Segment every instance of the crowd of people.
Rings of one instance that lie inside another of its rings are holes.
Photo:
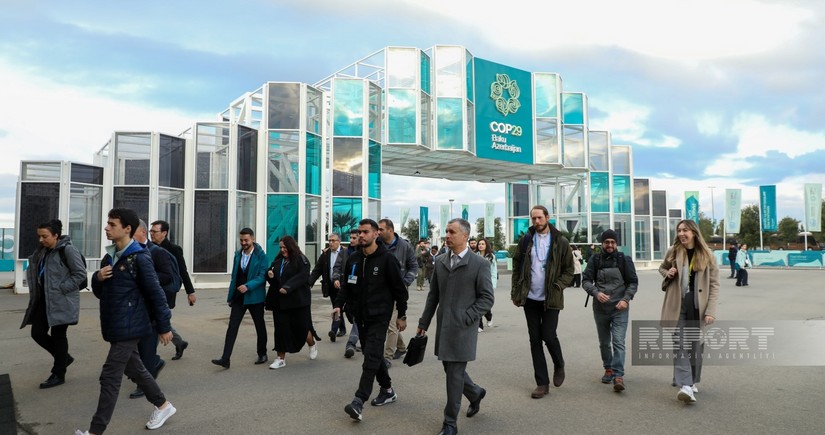
[[[285,368],[287,355],[301,352],[306,344],[310,360],[318,357],[318,340],[311,314],[311,288],[320,277],[321,291],[331,302],[330,341],[348,336],[344,356],[351,359],[360,348],[364,361],[354,397],[343,409],[353,420],[362,421],[365,403],[381,407],[399,399],[389,372],[393,362],[408,352],[402,333],[406,330],[408,291],[414,280],[418,291],[428,291],[425,305],[415,329],[416,337],[434,333],[434,352],[444,366],[447,398],[440,434],[455,434],[463,395],[469,402],[466,417],[476,416],[488,391],[474,382],[467,372],[468,363],[475,360],[479,333],[492,325],[498,266],[492,244],[484,238],[472,239],[469,221],[450,219],[442,249],[420,239],[415,248],[395,232],[392,220],[362,219],[350,233],[349,248],[342,247],[341,236],[333,232],[313,268],[293,237],[281,237],[277,256],[270,263],[251,228],[241,229],[226,299],[230,314],[222,354],[211,362],[229,370],[233,348],[245,313],[250,312],[257,334],[257,364],[268,363],[265,311],[272,311],[275,358],[270,369]],[[99,402],[88,430],[76,434],[103,434],[112,418],[124,373],[138,387],[129,397],[144,397],[155,406],[145,427],[159,429],[176,411],[155,380],[166,363],[157,354],[158,343],[175,345],[174,359],[180,359],[189,345],[172,326],[172,312],[180,287],[185,288],[190,306],[197,301],[181,248],[169,241],[169,223],[158,220],[147,226],[132,209],[114,208],[108,214],[105,235],[110,242],[99,269],[92,274],[91,289],[100,302],[100,327],[110,349],[101,371]],[[557,331],[566,288],[581,286],[590,298],[604,372],[599,379],[617,392],[625,391],[625,342],[631,303],[639,289],[634,261],[620,251],[618,233],[609,229],[600,234],[600,247],[590,247],[588,258],[549,222],[549,211],[539,204],[530,210],[531,225],[514,250],[510,300],[524,312],[536,387],[529,395],[538,400],[549,394],[551,379],[544,348],[553,363],[552,386],[561,387],[565,379],[565,361]],[[678,387],[677,400],[694,403],[701,375],[703,343],[680,335],[684,327],[702,327],[714,323],[719,292],[718,266],[694,221],[684,220],[678,223],[677,236],[658,269],[663,279],[662,326],[676,326],[673,385]],[[79,291],[88,285],[85,259],[66,236],[58,219],[38,226],[39,247],[29,258],[30,302],[21,327],[31,325],[31,338],[53,356],[52,372],[39,388],[51,388],[65,383],[67,367],[75,361],[69,353],[67,329],[79,322]],[[747,285],[747,245],[736,252],[731,248],[732,273],[738,271],[737,285]],[[370,402],[376,380],[380,389]]]

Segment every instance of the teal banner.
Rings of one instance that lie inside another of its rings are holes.
[[[476,155],[481,158],[529,164],[533,164],[533,120],[532,73],[478,58],[474,58],[476,145]]]
[[[400,211],[400,228],[404,228],[409,217],[410,212],[410,208],[401,208]]]
[[[761,230],[774,232],[777,231],[776,195],[776,185],[767,185],[765,186],[760,186],[760,216]]]
[[[419,228],[419,239],[428,239],[428,227],[429,223],[428,212],[428,207],[420,207]]]
[[[494,238],[495,234],[495,203],[486,203],[485,208],[484,233],[484,238]]]
[[[725,232],[727,233],[738,234],[740,230],[741,218],[741,189],[726,189],[725,194]]]
[[[821,218],[822,206],[822,184],[818,183],[806,183],[804,187],[805,227],[805,231],[820,232],[822,228]]]
[[[440,221],[439,234],[442,236],[446,235],[446,229],[448,222],[451,218],[450,213],[450,205],[441,205],[440,210]]]
[[[685,191],[685,216],[687,220],[692,220],[698,224],[699,220],[699,191]]]
[[[469,221],[469,205],[467,204],[462,204],[462,209],[461,218],[465,220]]]

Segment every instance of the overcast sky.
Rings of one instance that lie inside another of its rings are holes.
[[[314,83],[341,68],[388,45],[428,47],[438,44],[463,45],[476,56],[526,70],[556,72],[562,75],[564,90],[587,93],[591,130],[610,130],[614,144],[633,145],[635,178],[652,178],[652,189],[668,189],[671,208],[679,207],[685,190],[699,190],[702,210],[711,215],[710,186],[715,186],[715,217],[722,219],[724,188],[743,188],[743,204],[756,203],[760,184],[777,184],[779,218],[788,215],[802,219],[802,183],[825,182],[825,25],[825,3],[815,0],[578,1],[574,2],[417,0],[287,1],[241,0],[235,2],[146,0],[139,2],[86,1],[82,2],[37,1],[5,2],[0,19],[0,148],[5,156],[0,162],[0,227],[12,226],[20,160],[44,159],[88,162],[115,130],[154,131],[178,134],[196,121],[213,120],[232,100],[270,80]],[[384,176],[384,214],[396,219],[399,207],[430,206],[430,219],[438,221],[438,206],[453,198],[456,205],[470,203],[472,218],[483,215],[483,202],[496,202],[503,217],[503,184],[458,183]]]

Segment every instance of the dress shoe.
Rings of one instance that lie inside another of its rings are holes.
[[[178,360],[182,357],[184,350],[188,347],[189,343],[185,341],[183,341],[179,347],[176,347],[176,351],[175,355],[170,359],[172,360]]]
[[[158,378],[161,371],[165,366],[165,364],[166,364],[164,360],[160,359],[155,367],[153,376],[156,380]]]
[[[535,399],[539,399],[544,397],[545,396],[549,393],[549,385],[540,385],[536,387],[536,389],[531,393],[531,397]]]
[[[445,424],[444,424],[441,430],[438,434],[439,435],[454,435],[458,433],[457,429],[456,427]]]
[[[466,414],[468,418],[472,417],[477,414],[480,410],[480,404],[481,400],[485,398],[486,394],[486,389],[482,388],[477,400],[470,403],[469,407]]]
[[[54,387],[65,383],[64,377],[59,376],[55,374],[51,374],[46,381],[42,382],[39,386],[40,389],[45,389]]]
[[[135,399],[146,396],[145,395],[145,394],[141,388],[137,387],[129,396],[130,399]]]
[[[227,358],[227,360],[220,358],[222,359],[215,359],[211,360],[212,363],[216,365],[222,366],[223,368],[228,369],[230,368],[230,362]]]
[[[257,365],[265,363],[269,360],[268,359],[267,355],[259,355],[255,362],[253,363]]]
[[[75,360],[71,355],[67,355],[66,363],[66,367],[70,366]]]
[[[555,387],[560,387],[563,383],[565,379],[565,372],[564,367],[559,367],[554,370],[553,381],[553,383]]]

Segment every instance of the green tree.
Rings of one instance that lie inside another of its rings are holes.
[[[699,215],[699,220],[698,225],[701,233],[703,237],[706,242],[710,240],[710,237],[714,235],[714,227],[713,223],[710,218],[707,217],[704,213],[700,212]]]
[[[494,219],[494,238],[490,242],[493,246],[493,250],[500,250],[505,249],[506,240],[500,216]],[[483,217],[479,217],[476,222],[476,239],[483,238],[484,236],[484,228],[485,220]]]
[[[785,217],[780,220],[777,226],[777,236],[780,241],[787,242],[794,242],[797,240],[797,236],[799,232],[800,221],[796,219],[789,217]]]
[[[744,207],[742,210],[740,226],[740,232],[736,240],[740,243],[745,243],[749,245],[749,248],[758,249],[760,245],[759,240],[760,242],[759,230],[760,226],[759,219],[759,212],[758,205],[755,204]]]
[[[420,239],[419,229],[420,227],[420,220],[415,218],[411,219],[408,219],[404,226],[400,231],[401,235],[415,245]],[[428,225],[427,238],[431,240],[433,236],[433,231],[436,225],[430,220],[428,220]]]

